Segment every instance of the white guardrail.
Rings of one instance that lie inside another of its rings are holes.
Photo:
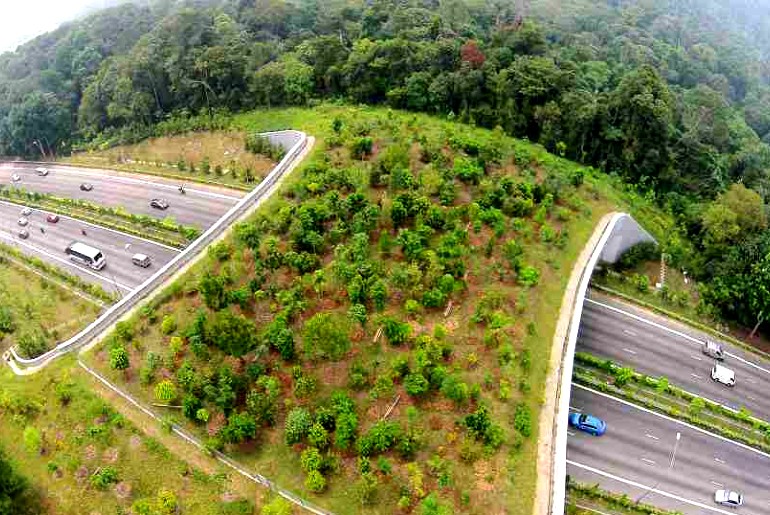
[[[593,271],[608,240],[618,222],[629,215],[624,213],[616,213],[611,219],[605,228],[586,265],[582,272],[579,285],[575,296],[566,344],[562,355],[561,372],[557,396],[556,415],[554,421],[555,429],[554,434],[553,459],[551,483],[551,492],[550,515],[565,515],[566,485],[566,466],[568,418],[572,375],[575,350],[585,297]]]
[[[38,357],[29,359],[20,357],[12,346],[6,359],[14,361],[23,368],[38,367],[87,343],[118,321],[121,317],[143,300],[161,284],[193,259],[233,223],[267,194],[271,193],[271,189],[305,148],[307,141],[307,135],[301,131],[288,130],[262,133],[274,143],[288,149],[284,157],[262,181],[258,186],[244,197],[184,250],[121,300],[107,310],[102,315],[80,332]]]

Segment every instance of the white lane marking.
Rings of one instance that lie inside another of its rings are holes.
[[[62,173],[77,176],[97,177],[102,180],[106,179],[109,181],[156,186],[166,189],[173,190],[177,190],[178,186],[158,182],[115,175],[108,173],[99,173],[96,168],[93,172],[80,169],[75,169],[58,166],[53,166],[48,169],[53,172]],[[185,187],[186,194],[195,193],[202,196],[206,196],[228,200],[233,200],[237,201],[241,199],[240,197],[191,188]],[[131,172],[121,172],[125,174]],[[111,172],[105,169],[106,172]],[[226,186],[221,187],[226,189]]]
[[[717,457],[714,457],[714,461],[721,464],[725,464],[726,462],[723,460]]]
[[[630,330],[626,329],[624,329],[623,332],[628,335],[631,336],[636,336],[636,333]]]
[[[116,281],[110,281],[109,277],[102,276],[82,267],[76,265],[70,261],[54,255],[44,250],[29,244],[23,241],[13,237],[2,231],[0,231],[0,237],[10,242],[15,245],[19,245],[35,251],[63,264],[81,271],[98,279],[108,284],[113,283],[120,288],[130,292],[134,289]]]
[[[752,384],[757,384],[757,381],[751,378],[747,377],[746,376],[745,381]]]
[[[747,397],[749,400],[756,401],[756,398],[750,395],[747,395]]]
[[[570,405],[569,408],[571,410],[577,412],[581,412],[581,408],[574,407]]]
[[[678,495],[661,490],[657,488],[633,481],[590,466],[586,465],[567,459],[566,462],[571,465],[588,471],[601,476],[606,477],[631,486],[645,490],[685,503],[710,511],[727,515],[733,515],[734,513],[682,497]]]
[[[690,375],[695,378],[698,379],[702,379],[702,376],[700,376],[694,373],[691,373]]]
[[[586,298],[585,301],[603,307],[607,309],[624,315],[638,321],[663,330],[681,337],[692,343],[702,346],[703,342],[700,340],[689,335],[668,327],[646,319],[637,315],[625,311],[616,307],[599,302],[592,299]],[[746,360],[729,352],[725,352],[726,355],[738,361],[770,375],[770,370],[762,367],[752,362]]]
[[[575,433],[570,431],[567,431],[567,434],[570,436],[575,436]]]
[[[587,391],[599,396],[622,404],[629,407],[633,408],[669,421],[706,435],[710,436],[754,453],[763,457],[770,458],[770,454],[764,452],[739,442],[734,441],[722,436],[710,432],[682,421],[670,417],[632,403],[592,389],[576,383],[572,382],[573,387]]]
[[[711,484],[719,488],[723,487],[724,485],[718,482],[714,481],[710,481]]]
[[[691,355],[690,357],[695,360],[700,361],[702,361],[702,358],[698,356],[694,355]]]
[[[641,460],[642,461],[650,465],[655,465],[655,461],[642,457]]]
[[[79,224],[86,225],[94,228],[103,230],[118,234],[126,238],[130,238],[161,247],[165,249],[179,253],[182,251],[175,248],[164,244],[143,238],[144,237],[129,234],[113,229],[96,224],[91,223],[86,221],[71,217],[67,215],[59,214],[60,218],[71,220]],[[2,204],[18,207],[21,205],[1,200],[0,199],[0,204]],[[43,214],[54,213],[53,211],[49,211],[37,208],[35,208],[33,212],[38,211]]]
[[[629,353],[636,356],[637,352],[631,349],[625,348],[623,348],[624,351]]]
[[[647,436],[645,437],[655,440],[659,440],[659,438],[651,434],[648,433],[644,435]]]

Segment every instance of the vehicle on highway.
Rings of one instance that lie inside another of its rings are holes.
[[[14,182],[19,182],[21,179],[20,175],[16,173],[15,173],[11,175],[11,180]]]
[[[64,251],[69,255],[71,260],[84,264],[96,270],[101,270],[107,264],[104,256],[100,250],[80,242],[74,241]]]
[[[150,201],[150,206],[157,209],[164,210],[168,208],[169,204],[167,200],[163,199],[155,198]]]
[[[715,364],[711,372],[711,378],[715,381],[731,387],[735,385],[735,376],[734,371],[723,366],[719,364]]]
[[[28,230],[24,229],[20,229],[18,232],[18,234],[19,238],[23,239],[27,239],[29,237],[29,233]]]
[[[723,349],[721,345],[715,342],[708,340],[706,340],[703,345],[702,349],[702,353],[706,355],[710,356],[718,360],[724,360],[724,353]]]
[[[151,265],[151,261],[150,257],[144,254],[137,253],[132,256],[132,260],[133,264],[141,267],[146,268]]]
[[[598,418],[588,414],[574,413],[570,413],[568,421],[570,425],[582,431],[598,436],[603,435],[606,431],[607,423]]]
[[[60,220],[60,216],[56,214],[48,214],[46,218],[46,221],[49,223],[56,223]]]
[[[17,222],[18,224],[19,225],[23,227],[28,225],[29,221],[27,217],[21,216],[23,217],[19,218]]]
[[[85,191],[90,191],[93,189],[93,185],[90,183],[81,183],[80,186],[80,190]]]
[[[49,172],[49,171],[47,168],[43,167],[39,167],[35,169],[36,173],[40,176],[47,176]]]
[[[32,209],[28,207],[25,207],[21,212],[21,216],[26,217],[27,217],[32,214]]]
[[[741,493],[729,490],[721,489],[715,491],[714,498],[716,503],[725,506],[733,507],[737,507],[743,505],[743,496]]]

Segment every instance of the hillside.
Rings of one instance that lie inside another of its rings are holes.
[[[613,191],[596,172],[553,156],[538,147],[489,131],[427,117],[380,109],[325,106],[314,109],[259,111],[235,118],[234,126],[248,131],[294,127],[319,138],[311,158],[287,180],[280,193],[222,243],[212,246],[206,259],[125,324],[87,359],[144,401],[183,406],[169,413],[206,438],[212,448],[223,449],[278,483],[338,513],[389,513],[441,507],[450,512],[477,513],[491,512],[530,513],[534,488],[537,422],[551,340],[562,295],[572,264],[600,217],[613,206],[603,193]]]

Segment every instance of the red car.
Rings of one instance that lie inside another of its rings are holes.
[[[60,219],[59,215],[55,214],[48,214],[46,220],[50,223],[57,223]]]

